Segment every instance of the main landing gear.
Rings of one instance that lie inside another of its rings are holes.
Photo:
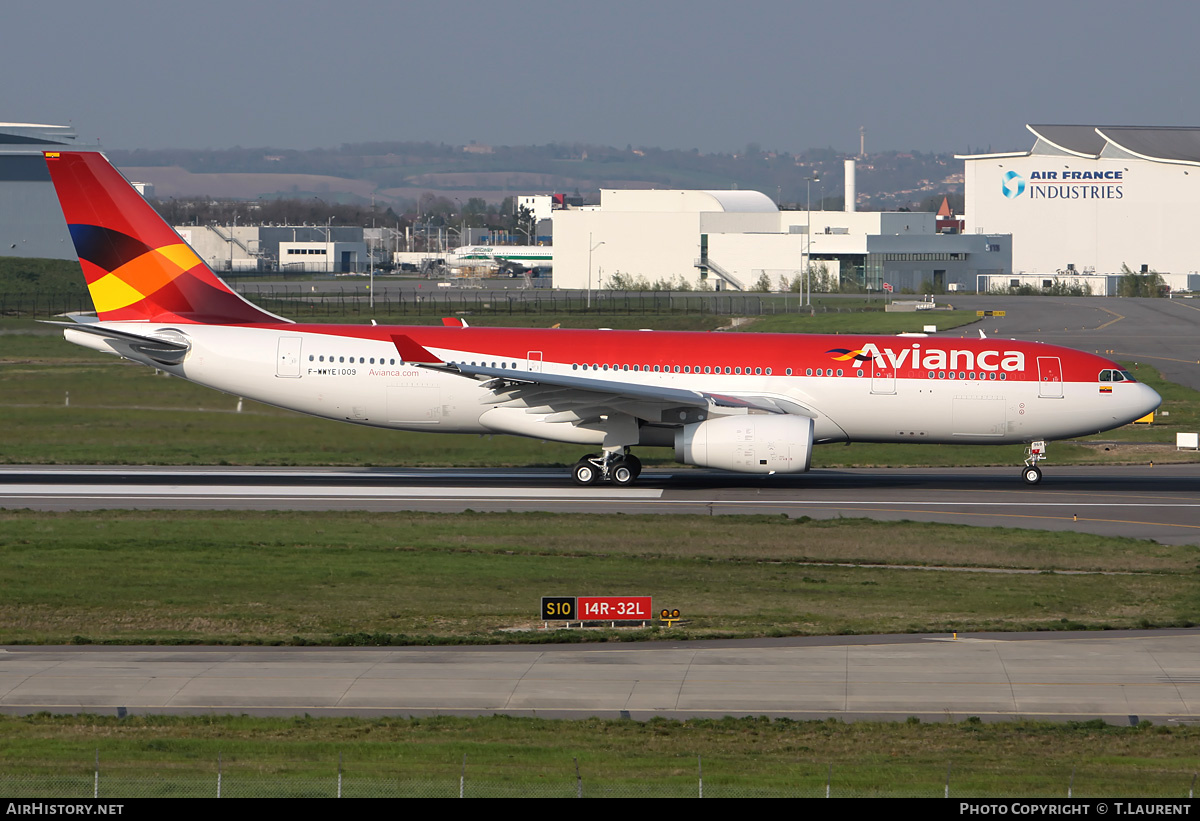
[[[1026,456],[1025,465],[1022,470],[1022,477],[1026,484],[1033,485],[1040,483],[1042,476],[1042,472],[1036,463],[1046,458],[1046,444],[1044,440],[1038,440],[1032,442],[1026,450]]]
[[[616,451],[606,451],[601,454],[589,454],[581,458],[573,467],[572,474],[575,483],[582,486],[593,485],[605,480],[619,486],[629,486],[639,477],[642,467],[640,460],[628,452],[627,447]]]

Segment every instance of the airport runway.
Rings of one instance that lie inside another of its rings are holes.
[[[479,511],[535,511],[605,513],[771,514],[813,518],[858,517],[1074,531],[1148,539],[1167,544],[1200,544],[1200,463],[1156,466],[1047,466],[1043,482],[1034,488],[1022,484],[1016,466],[1003,468],[816,470],[798,477],[756,477],[701,470],[646,470],[635,487],[574,487],[564,470],[274,468],[0,467],[0,507],[11,509],[66,510],[104,509],[409,510],[442,512]]]
[[[965,718],[1077,720],[1100,718],[1115,724],[1200,722],[1200,630],[1096,633],[837,637],[724,642],[433,648],[0,647],[0,711],[11,714],[50,712],[300,715],[533,715],[550,718],[625,717],[635,719],[762,715],[804,718],[959,721]]]

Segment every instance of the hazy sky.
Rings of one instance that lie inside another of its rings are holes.
[[[865,2],[655,0],[459,2],[193,0],[189,3],[61,0],[51,3],[6,4],[0,19],[0,121],[72,123],[82,136],[112,149],[255,146],[307,148],[377,140],[426,140],[451,143],[518,144],[565,142],[739,151],[749,143],[780,152],[827,146],[855,152],[863,125],[869,150],[1023,150],[1032,144],[1025,122],[1199,126],[1200,2],[1010,0],[985,4],[970,0]]]

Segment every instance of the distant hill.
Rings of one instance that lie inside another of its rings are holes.
[[[751,145],[740,154],[712,154],[670,149],[553,144],[542,146],[452,146],[443,144],[398,142],[345,145],[335,149],[279,150],[270,148],[209,150],[168,149],[107,152],[129,178],[154,184],[157,197],[206,197],[244,199],[314,196],[344,202],[377,202],[403,206],[428,193],[463,200],[476,196],[495,203],[512,194],[547,192],[579,193],[594,202],[601,188],[757,189],[786,205],[804,208],[810,195],[814,206],[842,207],[844,155],[829,149],[812,149],[799,154],[768,152]],[[948,154],[888,152],[859,158],[856,175],[859,208],[874,210],[916,209],[933,211],[947,195],[953,206],[961,204],[963,164]]]

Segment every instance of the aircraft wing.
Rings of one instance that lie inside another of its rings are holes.
[[[575,416],[581,408],[587,408],[597,413],[622,412],[653,422],[667,422],[661,415],[666,410],[687,408],[704,409],[711,415],[724,415],[747,411],[815,417],[816,413],[791,399],[779,395],[720,393],[638,384],[621,380],[546,373],[528,370],[494,368],[458,363],[447,368],[464,375],[488,381],[493,392],[493,404],[518,404],[572,412]],[[623,372],[611,372],[616,376]]]

